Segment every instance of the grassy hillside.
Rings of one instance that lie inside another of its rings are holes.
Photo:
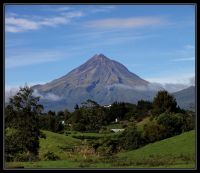
[[[101,157],[95,154],[93,154],[86,158],[84,158],[82,153],[78,152],[70,153],[69,149],[74,146],[79,146],[79,147],[84,145],[84,140],[82,141],[78,139],[73,138],[72,135],[67,136],[46,131],[44,131],[47,137],[46,139],[40,139],[40,149],[39,154],[41,161],[35,162],[11,162],[6,163],[6,167],[12,167],[23,166],[26,168],[84,168],[124,168],[128,167],[135,168],[148,168],[152,167],[177,168],[194,168],[195,164],[195,132],[193,129],[192,131],[186,132],[180,135],[176,136],[160,141],[147,145],[139,149],[130,151],[122,152],[112,156],[108,157]],[[60,160],[52,161],[44,161],[44,155],[47,151],[51,151],[58,156],[59,156]]]
[[[136,160],[135,164],[144,163],[152,165],[155,164],[159,165],[176,164],[180,166],[181,168],[181,164],[192,164],[193,162],[193,166],[194,168],[195,152],[195,132],[193,129],[192,131],[186,132],[180,135],[176,136],[153,143],[147,145],[143,147],[136,150],[131,151],[117,154],[119,157],[124,159],[128,161],[132,160],[134,165],[134,160]]]
[[[69,157],[67,152],[64,152],[64,150],[72,148],[70,147],[81,145],[81,141],[77,139],[70,137],[72,136],[68,136],[61,134],[59,134],[48,131],[42,131],[45,133],[46,137],[46,139],[40,139],[40,145],[39,156],[42,160],[43,159],[45,152],[46,154],[49,150],[58,156],[63,160],[68,158]]]

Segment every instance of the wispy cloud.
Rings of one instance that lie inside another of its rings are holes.
[[[52,7],[48,9],[49,11],[62,12],[69,11],[73,9],[72,7],[67,6],[59,7],[55,7],[55,5],[52,9]],[[46,9],[45,8],[45,10],[46,10]]]
[[[5,19],[5,31],[15,33],[22,32],[30,30],[36,30],[42,27],[43,26],[56,26],[60,25],[67,24],[73,19],[75,18],[82,17],[84,14],[80,11],[74,11],[72,12],[64,12],[56,16],[50,17],[40,17],[36,16],[28,18],[27,17],[25,18],[19,17],[18,15],[12,16],[14,15],[7,15],[7,17]],[[38,18],[37,20],[35,19]]]
[[[34,90],[33,95],[37,97],[39,96],[40,98],[46,100],[57,101],[63,99],[63,98],[53,93],[49,93],[43,94],[40,93],[36,90]]]
[[[7,85],[5,87],[5,102],[9,102],[9,99],[15,95],[16,95],[20,88],[20,87],[24,87],[20,85],[18,86],[19,85],[15,85],[11,86]],[[54,101],[57,101],[62,99],[63,98],[53,93],[49,93],[43,94],[40,93],[36,90],[34,90],[33,95],[37,97],[40,97],[42,99]]]
[[[5,20],[5,31],[8,32],[22,32],[28,30],[34,30],[39,28],[39,27],[38,23],[33,21],[21,18],[9,17],[8,16]]]
[[[130,28],[141,27],[160,24],[163,22],[163,19],[159,17],[133,17],[131,18],[112,18],[96,20],[92,21],[86,22],[86,26],[90,27],[99,28]]]
[[[14,56],[14,54],[10,55],[6,55],[5,62],[5,67],[8,68],[20,67],[30,65],[42,63],[48,62],[52,62],[57,61],[63,58],[65,56],[59,52],[51,51],[22,51],[24,53],[20,53],[22,52],[20,51],[17,52],[16,51]]]
[[[89,11],[93,13],[104,12],[109,12],[116,8],[116,6],[114,5],[109,5],[103,6],[100,5],[92,7],[93,9]]]
[[[187,58],[182,58],[172,59],[171,61],[175,62],[179,62],[190,61],[194,61],[195,59],[195,57],[191,57]]]
[[[19,90],[19,86],[15,85],[11,86],[10,85],[6,85],[5,88],[5,99],[4,97],[5,101],[5,102],[9,102],[9,98],[15,95]]]
[[[184,74],[182,75],[174,75],[173,77],[169,77],[168,75],[168,77],[164,76],[159,78],[148,78],[147,80],[152,83],[150,84],[156,85],[165,89],[170,92],[176,92],[186,88],[190,86],[194,86],[195,84],[195,76],[194,76],[191,74]]]
[[[167,84],[167,83],[174,84],[181,84],[190,85],[194,84],[194,75],[195,77],[194,73],[181,73],[179,74],[171,74],[171,75],[169,74],[168,76],[164,75],[166,76],[162,75],[163,76],[145,78],[147,81],[156,83]]]
[[[184,46],[186,47],[184,48],[189,49],[194,49],[195,48],[194,45],[191,45],[189,44]]]

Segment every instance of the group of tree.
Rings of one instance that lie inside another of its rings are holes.
[[[46,113],[44,111],[39,118],[39,128],[43,130],[46,130],[58,133],[62,133],[63,132],[65,127],[65,123],[69,118],[71,114],[67,109],[63,111],[54,112],[56,111],[51,111],[51,110]]]
[[[39,97],[33,97],[33,90],[27,86],[20,88],[19,92],[11,98],[9,103],[5,109],[5,153],[7,161],[22,157],[26,160],[30,160],[37,158],[39,147],[39,138],[42,136],[41,129],[61,133],[66,129],[84,132],[99,132],[104,127],[115,121],[116,118],[121,121],[128,121],[129,123],[124,132],[120,135],[118,139],[105,141],[103,145],[111,145],[113,152],[116,148],[131,149],[135,149],[148,143],[153,142],[173,136],[189,130],[194,129],[194,112],[191,112],[180,109],[177,105],[175,98],[166,91],[159,91],[152,102],[148,101],[140,100],[135,104],[120,102],[115,102],[109,107],[100,106],[98,103],[92,100],[87,100],[80,105],[75,105],[75,110],[71,113],[67,110],[55,112],[50,110],[47,113],[43,112],[43,106],[39,102]],[[144,125],[142,131],[137,128],[137,122],[142,120],[145,117],[151,117],[151,121]]]

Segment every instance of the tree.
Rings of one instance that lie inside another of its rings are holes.
[[[77,103],[74,107],[74,111],[75,110],[79,109],[79,107]]]
[[[152,114],[155,116],[157,116],[162,113],[167,111],[168,112],[176,112],[177,110],[177,106],[176,108],[177,104],[176,99],[166,91],[159,91],[153,101],[153,107]]]
[[[180,113],[163,113],[159,115],[157,119],[158,124],[160,124],[164,126],[166,128],[167,132],[167,137],[169,137],[180,134],[181,133],[184,131],[184,115]]]
[[[30,87],[26,86],[22,88],[21,87],[17,94],[11,98],[10,97],[9,107],[5,121],[6,127],[11,129],[15,131],[15,133],[11,133],[9,136],[10,142],[8,139],[4,139],[6,140],[6,151],[9,151],[9,147],[13,148],[12,144],[15,143],[11,140],[14,140],[18,142],[17,145],[19,146],[20,150],[18,151],[14,151],[13,155],[15,155],[19,153],[19,152],[28,154],[29,155],[29,159],[34,158],[38,155],[39,145],[40,130],[39,129],[39,121],[38,116],[42,113],[43,107],[42,105],[38,103],[39,101],[39,97],[35,97],[32,95],[33,91]],[[6,133],[6,137],[8,137],[7,135]]]
[[[152,103],[148,101],[140,100],[139,100],[137,104],[136,119],[139,121],[143,119],[144,117],[149,115],[150,113],[151,108],[152,110]]]
[[[80,103],[82,104],[82,108],[95,108],[99,107],[99,104],[96,102],[92,100],[88,99],[89,100],[85,100],[87,101],[85,102]]]
[[[152,121],[148,122],[148,123],[144,125],[143,132],[144,137],[145,139],[145,143],[155,142],[156,141],[164,139],[166,136],[166,129],[163,125],[159,124],[155,121]]]
[[[125,150],[130,150],[138,148],[143,144],[142,134],[140,130],[139,132],[136,125],[136,122],[134,122],[130,124],[129,127],[124,130],[120,136],[120,143]]]
[[[111,106],[109,110],[109,118],[108,116],[109,122],[110,122],[115,120],[116,118],[123,119],[128,111],[126,107],[124,102],[120,103],[116,102],[114,102]]]

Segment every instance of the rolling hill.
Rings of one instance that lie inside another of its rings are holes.
[[[91,156],[85,160],[81,154],[75,153],[72,155],[62,149],[72,146],[78,146],[82,145],[82,141],[77,139],[72,138],[70,135],[66,136],[61,134],[57,134],[52,132],[44,131],[46,135],[46,139],[40,139],[40,145],[41,147],[39,153],[41,161],[33,162],[7,162],[5,167],[16,167],[23,166],[26,168],[195,168],[195,131],[193,130],[173,137],[149,144],[141,148],[134,150],[129,151],[121,152],[111,157],[111,159],[98,157],[97,155]],[[53,152],[60,157],[60,160],[52,161],[47,161],[43,160],[43,155],[49,150]]]

